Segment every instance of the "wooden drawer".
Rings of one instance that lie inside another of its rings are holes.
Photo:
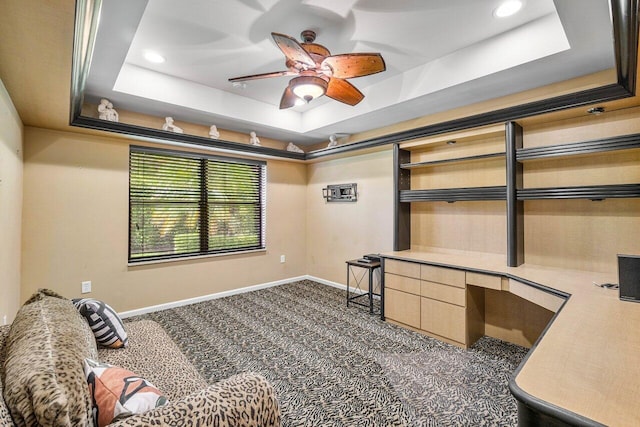
[[[422,280],[455,286],[462,288],[465,288],[465,272],[461,270],[457,270],[453,269],[428,265],[421,265],[421,272],[420,276]]]
[[[389,259],[385,259],[384,265],[385,273],[391,273],[408,277],[416,278],[420,278],[420,264]]]
[[[466,345],[466,323],[465,308],[458,306],[426,298],[422,298],[421,305],[421,329]]]
[[[446,302],[464,307],[466,306],[466,290],[462,288],[430,282],[422,281],[421,284],[421,295],[424,297]]]
[[[497,276],[484,274],[471,272],[466,272],[466,284],[470,285],[497,290],[502,290],[502,276]]]
[[[408,325],[415,328],[420,328],[420,321],[421,316],[420,312],[421,298],[419,295],[414,295],[392,289],[385,289],[385,317],[392,320]]]
[[[418,279],[387,273],[385,273],[385,289],[394,289],[405,292],[417,295],[420,295],[421,292],[420,287],[420,280]]]

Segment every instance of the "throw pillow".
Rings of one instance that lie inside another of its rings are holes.
[[[85,374],[93,400],[93,412],[95,425],[99,427],[108,425],[115,419],[142,413],[168,403],[166,397],[148,381],[125,369],[85,358]]]
[[[73,299],[73,303],[80,312],[87,320],[95,336],[96,341],[102,346],[112,348],[119,348],[126,347],[128,343],[127,333],[124,328],[122,321],[116,312],[107,304],[101,301],[89,298]]]

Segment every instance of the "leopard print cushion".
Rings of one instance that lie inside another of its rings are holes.
[[[7,426],[14,425],[10,415],[9,410],[6,405],[2,396],[3,385],[4,377],[3,369],[6,352],[6,338],[9,332],[9,326],[2,326],[0,329],[0,426]]]
[[[277,427],[281,425],[281,416],[279,406],[272,387],[264,377],[251,373],[243,373],[221,381],[187,397],[150,411],[121,420],[110,425],[110,427],[140,426],[173,426],[178,425],[201,426],[236,427]]]
[[[70,301],[51,291],[39,290],[21,308],[12,324],[6,343],[6,358],[4,366],[4,399],[17,426],[92,426],[91,400],[84,376],[83,363],[85,358],[97,359],[97,351],[94,337],[88,325]]]
[[[178,400],[209,385],[166,332],[157,322],[150,320],[140,320],[126,323],[125,326],[128,332],[129,342],[128,347],[119,349],[103,348],[98,349],[99,361],[127,369],[148,380],[166,395],[169,401]]]

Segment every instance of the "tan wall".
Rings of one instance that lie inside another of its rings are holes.
[[[614,199],[600,201],[578,200],[533,200],[524,202],[525,215],[524,228],[525,262],[532,264],[617,274],[617,253],[640,254],[640,242],[637,237],[640,226],[640,199]],[[640,150],[624,150],[588,156],[581,156],[528,162],[524,164],[524,188],[562,186],[640,183]],[[598,116],[592,116],[556,121],[550,121],[524,126],[523,144],[525,148],[585,141],[616,136],[640,133],[640,107],[608,112]]]
[[[20,263],[22,198],[23,178],[23,125],[4,86],[0,80],[0,237],[0,325],[6,322],[12,321],[19,307],[20,299]]]
[[[304,275],[306,255],[305,229],[306,225],[306,165],[299,163],[268,160],[267,172],[267,251],[253,254],[204,258],[198,260],[170,262],[127,268],[128,236],[128,164],[129,146],[127,141],[117,138],[92,136],[26,127],[24,164],[23,258],[21,300],[25,299],[39,287],[50,288],[68,297],[80,296],[81,281],[92,280],[93,290],[90,296],[107,301],[119,312]],[[280,264],[281,254],[287,255],[287,263]]]
[[[309,275],[343,284],[346,284],[346,260],[357,258],[368,253],[388,252],[393,249],[393,156],[390,147],[383,151],[324,161],[308,165],[307,209],[307,271]],[[358,201],[354,203],[326,203],[322,196],[322,188],[329,184],[354,183],[358,185]]]

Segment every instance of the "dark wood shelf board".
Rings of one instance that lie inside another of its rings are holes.
[[[456,158],[438,160],[412,163],[406,163],[399,165],[403,169],[414,169],[418,168],[434,166],[438,165],[456,163],[462,162],[475,161],[492,158],[505,157],[505,152],[500,152],[498,153],[491,153],[471,156]]]
[[[442,189],[418,190],[406,190],[400,191],[400,202],[444,201],[448,202],[463,201],[506,200],[506,186],[493,186],[491,187],[478,187],[464,188]]]
[[[584,186],[566,187],[538,188],[522,189],[517,191],[517,196],[518,200],[555,199],[585,199],[598,200],[610,198],[636,198],[640,197],[640,184],[620,184],[616,185],[606,185]]]
[[[555,157],[560,157],[590,154],[613,151],[640,148],[640,134],[628,135],[589,141],[540,147],[535,147],[517,150],[516,156],[518,161],[522,161]]]

